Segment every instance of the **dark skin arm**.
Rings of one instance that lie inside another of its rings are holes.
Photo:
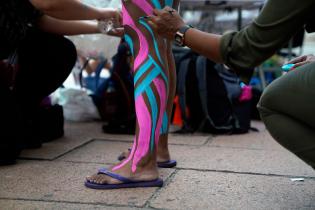
[[[192,49],[198,53],[201,54],[218,63],[221,63],[222,61],[219,50],[220,40],[221,36],[216,34],[206,33],[196,29],[189,29],[185,35],[185,45]],[[181,27],[185,25],[185,23],[178,13],[170,7],[166,7],[162,10],[154,10],[154,15],[148,17],[150,25],[162,36],[169,40],[173,41],[176,33]],[[169,11],[173,11],[171,15]]]
[[[47,32],[63,35],[93,34],[102,32],[99,28],[97,22],[91,21],[85,21],[88,20],[115,19],[119,24],[121,21],[121,15],[120,11],[114,9],[106,8],[98,8],[91,6],[86,5],[77,0],[30,0],[31,4],[37,9],[43,12],[45,14],[38,20],[38,27],[43,30]],[[106,34],[116,36],[122,36],[123,32],[123,28],[118,28],[120,29],[115,29]]]
[[[102,19],[117,18],[119,17],[119,13],[117,10],[108,8],[98,8],[84,4],[78,0],[30,0],[31,4],[36,8],[46,14],[55,18],[66,20],[95,20]]]

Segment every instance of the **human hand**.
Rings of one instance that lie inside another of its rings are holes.
[[[308,54],[310,55],[304,55],[293,59],[287,62],[289,64],[294,64],[294,65],[290,70],[290,71],[296,68],[297,67],[310,63],[315,62],[315,56],[312,54]]]
[[[121,10],[117,9],[109,8],[103,8],[105,9],[101,9],[101,18],[100,16],[99,20],[106,20],[104,21],[111,20],[114,24],[117,29],[118,28],[122,26],[122,14]]]
[[[153,29],[160,35],[165,38],[169,40],[174,40],[176,32],[183,26],[185,25],[185,23],[178,13],[177,11],[172,8],[167,6],[162,10],[156,10],[156,8],[153,12],[153,15],[147,17],[148,21],[148,25],[149,23]]]
[[[124,28],[122,27],[116,27],[115,23],[111,20],[99,20],[97,26],[100,33],[106,34],[111,36],[122,37],[124,34]]]
[[[107,35],[113,36],[116,37],[123,37],[123,36],[125,32],[123,27],[119,28],[114,28],[107,33]]]

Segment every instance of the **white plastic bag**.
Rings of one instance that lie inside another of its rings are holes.
[[[84,121],[90,121],[100,119],[100,116],[98,111],[90,96],[88,94],[86,90],[69,88],[60,88],[53,94],[52,99],[52,103],[58,104],[62,106],[63,106],[64,114],[64,118],[69,121],[81,122]]]

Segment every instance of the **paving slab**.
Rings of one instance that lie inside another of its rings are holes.
[[[42,148],[38,149],[24,150],[23,151],[20,157],[23,158],[33,159],[52,160],[76,148],[81,146],[90,141],[94,139],[110,140],[114,141],[123,142],[133,142],[133,135],[119,135],[103,133],[102,130],[102,122],[65,122],[65,136],[59,139],[43,144]],[[188,135],[182,135],[170,134],[170,138],[169,143],[172,144],[202,145],[206,143],[209,139],[209,135],[200,134]]]
[[[18,200],[4,200],[0,199],[0,203],[1,209],[10,210],[37,210],[41,209],[50,210],[103,210],[101,209],[108,210],[148,210],[150,209],[142,208],[125,207],[117,206],[96,205],[90,204],[71,203],[53,202],[33,201],[23,200],[24,201]]]
[[[315,177],[315,171],[308,166],[294,155],[283,149],[279,151],[256,150],[250,149],[226,148],[217,147],[197,146],[170,145],[170,151],[173,159],[176,159],[178,163],[178,168],[204,170],[208,170],[231,171],[245,173],[255,173],[272,174],[298,176],[302,176]],[[57,160],[63,161],[78,162],[105,163],[109,164],[117,162],[117,155],[131,144],[122,142],[102,141],[94,141],[82,147],[69,153]]]
[[[258,120],[251,120],[251,127],[254,128],[258,129],[260,131],[265,131],[266,129],[266,127],[262,121]]]
[[[41,201],[68,202],[76,202],[82,204],[121,205],[135,207],[142,207],[151,196],[156,192],[158,188],[121,189],[119,190],[95,190],[86,188],[83,183],[86,175],[90,175],[97,171],[99,167],[104,167],[104,165],[96,164],[68,163],[59,161],[20,161],[18,165],[7,167],[2,167],[0,171],[0,199],[21,199]],[[174,171],[171,169],[164,169],[160,171],[161,173],[161,178],[166,179]]]
[[[207,172],[185,170],[181,170],[176,174],[171,182],[159,192],[150,204],[151,207],[161,209],[184,210],[208,209],[219,210],[230,209],[254,210],[277,209],[304,209],[315,210],[315,180],[311,179],[307,179],[303,182],[293,182],[288,178],[284,177],[262,176],[238,174]]]
[[[59,159],[57,160],[63,161],[78,162],[82,162],[101,163],[112,164],[117,162],[117,158],[119,154],[132,146],[132,143],[128,142],[120,142],[101,140],[96,140],[78,149],[67,154]]]
[[[169,144],[180,145],[202,145],[206,144],[209,140],[213,138],[213,136],[209,134],[200,134],[196,133],[198,134],[169,134]]]
[[[117,158],[119,154],[132,146],[133,145],[129,142],[120,142],[101,140],[96,140],[82,147],[67,154],[59,159],[58,160],[62,161],[81,162],[102,163],[111,164],[116,163],[118,162]]]
[[[178,145],[203,145],[207,143],[212,137],[212,135],[206,134],[207,135],[203,134],[171,134],[173,133],[169,134],[169,144]],[[95,138],[93,139],[104,140],[110,140],[128,142],[133,142],[134,136],[130,135],[113,135],[105,134],[107,135],[102,137],[104,138]]]
[[[210,146],[218,147],[243,148],[247,149],[268,150],[283,150],[282,146],[273,139],[268,132],[269,131],[264,130],[266,131],[255,132],[251,132],[246,134],[238,135],[225,135],[217,136],[213,138],[209,141],[207,145]]]
[[[76,123],[67,122],[65,125],[65,137],[43,144],[41,149],[23,150],[21,157],[24,158],[31,158],[51,160],[75,148],[80,146],[89,141],[93,139],[93,136],[103,137],[105,138],[101,132],[101,128],[100,124],[96,122],[88,123]]]
[[[286,150],[276,151],[245,149],[232,148],[214,147],[207,147],[203,146],[199,147],[187,146],[175,146],[171,145],[172,157],[178,161],[178,168],[191,169],[208,170],[231,171],[245,173],[251,173],[274,174],[282,175],[303,176],[315,177],[315,171],[294,155]]]

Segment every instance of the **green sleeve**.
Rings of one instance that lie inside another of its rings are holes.
[[[234,70],[246,81],[251,77],[253,71],[252,69],[274,54],[279,49],[288,42],[291,37],[300,29],[304,26],[309,16],[314,10],[315,0],[309,0],[298,1],[294,0],[269,0],[264,7],[258,17],[254,20],[252,24],[238,32],[234,32],[223,35],[220,44],[220,53],[224,63]]]

